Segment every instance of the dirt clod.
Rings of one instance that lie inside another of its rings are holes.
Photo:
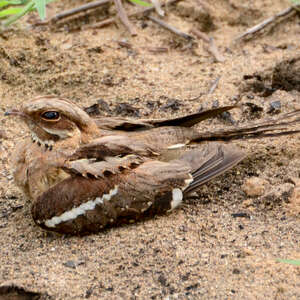
[[[297,185],[294,189],[294,190],[290,198],[289,199],[290,205],[289,205],[291,213],[296,215],[298,214],[299,216],[300,212],[300,185]]]
[[[264,179],[257,177],[252,177],[247,179],[246,179],[242,187],[242,190],[247,194],[245,195],[253,197],[257,196],[261,196],[264,194],[266,187],[268,184],[268,182]]]

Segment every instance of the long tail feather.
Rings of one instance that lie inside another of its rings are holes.
[[[220,114],[227,111],[237,107],[238,106],[223,106],[225,107],[214,108],[192,114],[174,118],[170,119],[130,119],[119,117],[96,117],[95,121],[98,127],[102,129],[109,130],[115,129],[116,130],[132,131],[139,130],[143,130],[155,127],[166,126],[172,126],[191,127],[200,122],[207,119],[215,117]]]
[[[155,126],[174,126],[191,127],[200,122],[207,119],[215,117],[220,114],[224,112],[228,111],[232,109],[237,108],[237,106],[223,106],[225,107],[214,108],[188,115],[171,119],[153,120],[147,120],[149,121],[143,120]]]
[[[199,136],[194,140],[197,141],[221,140],[225,141],[237,139],[262,138],[260,137],[271,137],[299,133],[300,131],[299,127],[294,129],[291,127],[294,125],[300,123],[300,109],[289,113],[282,115],[275,119],[267,120],[261,122],[255,123],[249,125],[226,129],[223,129],[211,132],[205,132],[199,133]]]

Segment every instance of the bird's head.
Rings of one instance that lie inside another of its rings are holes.
[[[5,115],[12,115],[21,117],[27,124],[31,132],[32,140],[40,145],[43,145],[51,150],[54,145],[68,142],[72,142],[77,144],[87,142],[88,136],[96,129],[96,125],[92,118],[85,112],[75,104],[65,99],[59,98],[52,96],[41,96],[24,103],[20,110],[11,110],[6,112]]]

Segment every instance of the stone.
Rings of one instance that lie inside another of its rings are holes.
[[[76,262],[75,262],[71,260],[68,261],[62,264],[65,266],[69,268],[77,269],[76,268],[76,264],[77,266]]]
[[[269,108],[268,113],[273,114],[277,114],[281,112],[281,104],[280,100],[276,100],[278,101],[274,101],[270,102],[270,104]]]
[[[247,179],[246,179],[243,185],[242,184],[242,189],[246,194],[246,195],[251,197],[260,196],[264,195],[268,182],[264,179],[257,177],[251,177]]]
[[[266,206],[264,207],[272,208],[274,205],[279,204],[284,202],[286,203],[288,202],[293,190],[294,186],[293,184],[289,183],[285,183],[281,184],[272,186],[272,189],[261,198],[261,202]]]
[[[249,198],[245,200],[242,202],[243,207],[247,208],[253,206],[254,204],[253,199]]]
[[[199,5],[195,7],[193,4],[182,1],[177,4],[177,12],[183,17],[188,17],[198,22],[201,31],[208,32],[213,30],[217,28],[216,27],[211,16],[209,12],[210,10],[208,6],[206,5]]]

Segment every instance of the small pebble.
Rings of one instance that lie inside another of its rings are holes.
[[[247,199],[242,202],[243,207],[248,208],[248,207],[253,206],[254,202],[253,203],[253,199],[249,198]]]
[[[101,114],[99,108],[99,104],[97,103],[94,104],[88,107],[84,108],[85,112],[89,114],[90,116],[94,116],[99,115]]]
[[[0,138],[6,139],[7,137],[7,136],[4,130],[0,130]]]
[[[240,212],[239,213],[235,213],[231,214],[233,216],[231,217],[238,218],[238,217],[241,218],[246,218],[250,219],[251,218],[249,214],[248,213]]]
[[[75,269],[77,264],[75,262],[71,260],[68,261],[62,264],[64,265],[64,266]]]
[[[273,114],[277,114],[281,112],[281,103],[278,99],[278,101],[273,101],[270,103],[270,107],[269,108],[268,113]]]

